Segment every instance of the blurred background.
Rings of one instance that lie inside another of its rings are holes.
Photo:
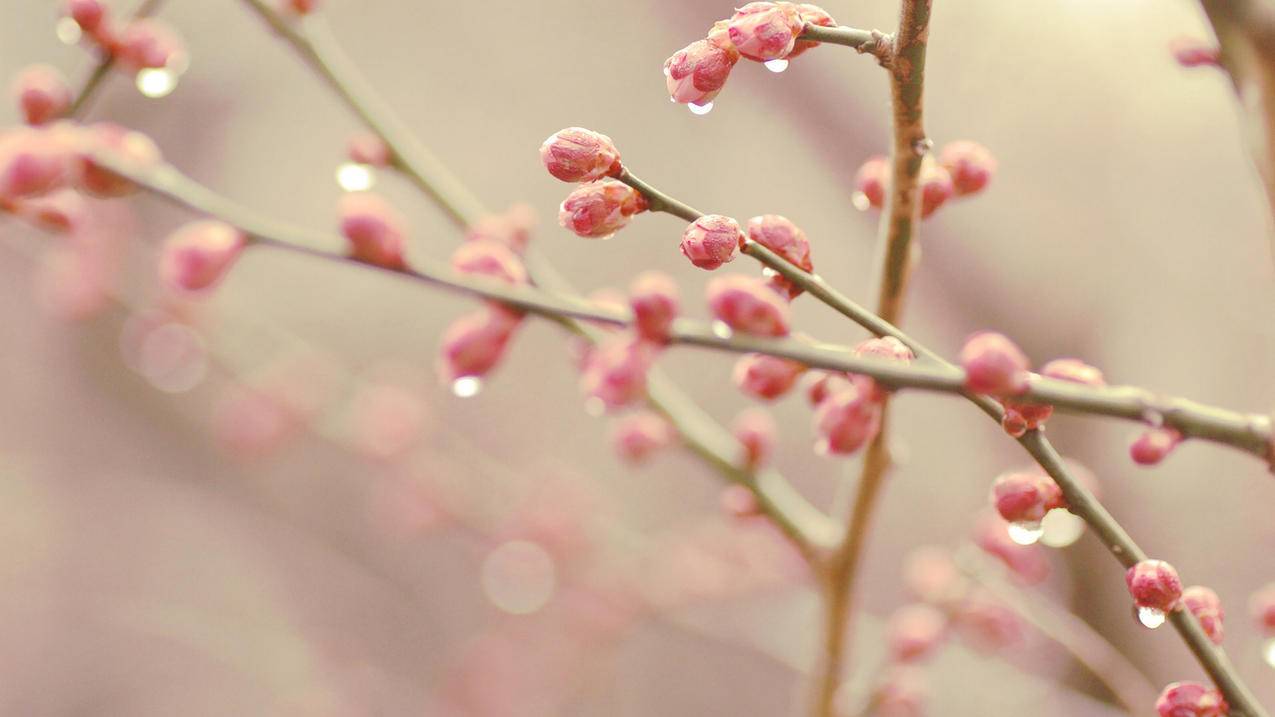
[[[585,413],[565,339],[553,326],[531,321],[479,396],[459,399],[433,378],[439,333],[472,302],[379,275],[265,251],[250,251],[208,302],[176,305],[153,287],[154,246],[189,215],[144,196],[103,207],[114,230],[94,244],[119,266],[113,285],[141,313],[74,292],[64,249],[42,232],[1,219],[0,486],[0,713],[18,715],[665,715],[788,714],[800,702],[818,614],[803,572],[762,527],[734,527],[718,516],[719,478],[685,452],[666,451],[635,471],[612,455],[606,421]],[[1078,355],[1123,382],[1247,411],[1269,412],[1275,392],[1275,273],[1264,205],[1239,133],[1234,96],[1220,72],[1178,68],[1166,47],[1176,35],[1209,37],[1197,6],[1187,0],[935,2],[927,84],[927,128],[937,143],[974,138],[994,151],[1001,170],[984,196],[947,206],[924,225],[905,327],[947,356],[975,329],[1010,334],[1036,360]],[[535,154],[546,135],[570,125],[610,134],[636,173],[696,207],[741,218],[781,212],[811,237],[816,271],[857,300],[872,302],[876,214],[850,204],[854,170],[888,145],[887,83],[875,63],[844,48],[820,48],[778,75],[742,62],[706,117],[669,103],[659,69],[664,59],[732,10],[726,2],[414,2],[329,0],[321,11],[335,36],[386,99],[490,208],[526,202],[542,217],[532,240],[583,291],[625,286],[643,268],[672,273],[696,316],[707,274],[691,268],[675,248],[683,226],[670,216],[642,216],[610,242],[584,242],[556,225],[556,208],[569,189],[546,175]],[[171,95],[150,100],[116,72],[89,113],[149,133],[178,168],[242,203],[287,221],[330,232],[341,189],[332,178],[358,122],[241,3],[170,0],[160,14],[185,36],[192,62]],[[1213,586],[1230,615],[1227,648],[1263,701],[1275,703],[1275,683],[1247,617],[1246,596],[1275,576],[1274,484],[1258,461],[1219,446],[1186,444],[1157,470],[1136,469],[1127,458],[1130,424],[1059,416],[1049,423],[1058,448],[1096,473],[1105,502],[1151,555],[1172,560],[1187,583]],[[1027,460],[1017,446],[961,399],[904,393],[893,414],[900,466],[889,479],[867,555],[854,651],[855,684],[868,680],[883,657],[882,618],[907,599],[900,562],[916,546],[964,542],[994,476]],[[984,656],[956,643],[928,669],[933,715],[1115,714],[1107,693],[1057,647],[1030,632],[1010,654]],[[1135,624],[1119,567],[1091,536],[1050,554],[1053,576],[1038,590],[1075,611],[1118,645],[1155,685],[1203,676],[1175,634]],[[57,41],[55,2],[8,0],[0,28],[0,68],[6,78],[30,62],[50,62],[78,83],[93,65],[88,52]],[[858,462],[816,457],[806,401],[796,392],[773,406],[783,442],[774,462],[816,505],[825,506]],[[659,363],[723,423],[751,402],[731,385],[731,357],[676,348]],[[335,395],[312,429],[291,434],[235,387],[264,376],[297,378],[306,396]],[[388,174],[376,186],[410,218],[413,253],[446,258],[461,237],[441,213]],[[795,325],[825,341],[857,342],[864,332],[809,299],[795,302]],[[839,23],[890,31],[898,9],[889,0],[824,3]],[[624,595],[635,581],[664,597],[668,610],[634,610]],[[485,534],[444,515],[441,505],[462,506]],[[0,126],[19,121],[6,104]]]

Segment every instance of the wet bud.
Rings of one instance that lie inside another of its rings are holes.
[[[1028,584],[1036,584],[1047,578],[1050,572],[1050,563],[1039,545],[1021,545],[1013,541],[1009,535],[1008,524],[996,514],[990,512],[981,516],[976,523],[973,536],[975,543],[987,553],[1000,559],[1017,578]]]
[[[344,193],[338,203],[338,215],[341,234],[350,242],[350,257],[368,264],[397,270],[404,267],[405,220],[388,202],[378,195],[366,192]]]
[[[582,183],[593,182],[606,177],[618,177],[621,171],[620,155],[610,138],[603,134],[579,127],[571,127],[559,131],[545,140],[540,149],[540,155],[542,162],[551,175],[565,182]]]
[[[740,54],[750,59],[762,62],[787,57],[794,49],[797,37],[803,30],[804,22],[798,10],[791,3],[751,2],[738,9],[729,21],[727,28],[731,41]]]
[[[516,316],[497,307],[488,307],[480,311],[462,316],[453,322],[444,332],[441,342],[441,352],[438,369],[441,378],[446,384],[467,377],[482,377],[494,369],[504,355],[509,341],[519,322]]]
[[[892,173],[888,158],[883,156],[872,156],[859,169],[855,175],[854,182],[856,192],[855,204],[858,209],[863,210],[870,208],[880,209],[884,207],[891,179]]]
[[[789,307],[763,280],[737,275],[716,278],[709,282],[707,289],[708,303],[714,317],[736,331],[759,336],[780,337],[789,333]]]
[[[664,64],[664,72],[669,95],[675,102],[702,106],[710,102],[719,94],[740,54],[727,42],[714,42],[710,40],[699,40],[689,45],[668,58]]]
[[[150,68],[157,69],[178,63],[185,52],[184,42],[174,29],[162,21],[151,18],[144,18],[130,21],[120,34],[115,54],[117,59],[125,66],[135,71]]]
[[[582,185],[569,194],[560,206],[559,217],[560,225],[584,238],[608,238],[628,224],[632,216],[647,209],[647,201],[640,192],[616,180],[606,179],[600,181]]]
[[[965,386],[973,392],[997,395],[1012,395],[1020,393],[1027,388],[1029,363],[1027,358],[1017,346],[1005,336],[992,332],[983,332],[972,335],[966,342],[960,354],[960,361],[966,372]]]
[[[95,33],[102,27],[108,16],[108,10],[103,0],[67,0],[64,11],[65,15],[73,19],[80,27],[83,32],[91,34]]]
[[[649,345],[626,335],[615,335],[598,344],[589,354],[581,376],[580,384],[583,391],[591,398],[599,400],[606,409],[612,410],[633,404],[645,395],[647,374],[651,366],[653,357]]]
[[[1176,682],[1168,685],[1157,699],[1156,708],[1160,717],[1221,717],[1229,712],[1226,702],[1218,691],[1196,682]]]
[[[11,92],[27,124],[40,125],[47,123],[65,114],[73,101],[72,92],[64,76],[54,67],[43,64],[28,66],[19,72],[12,85]]]
[[[820,441],[818,450],[837,455],[848,455],[857,451],[875,437],[881,426],[881,403],[872,400],[867,392],[853,387],[833,393],[818,405],[814,418],[814,429]]]
[[[764,354],[753,353],[744,356],[737,360],[732,377],[737,388],[746,394],[764,400],[773,400],[787,393],[804,371],[805,367],[796,361]]]
[[[652,453],[668,445],[674,437],[673,429],[666,419],[655,413],[648,411],[643,411],[624,416],[615,422],[612,433],[612,444],[618,456],[627,463],[638,464],[648,459]]]
[[[743,464],[752,470],[763,467],[768,463],[776,442],[777,426],[772,416],[764,410],[752,408],[741,412],[732,423],[732,433],[743,449]]]
[[[785,217],[778,215],[763,215],[749,219],[746,226],[748,238],[778,254],[790,263],[808,273],[813,270],[809,242],[803,231]],[[801,294],[803,289],[777,273],[771,279],[772,285],[782,291],[790,300]]]
[[[946,169],[950,176],[955,196],[965,196],[982,191],[990,181],[997,168],[997,162],[988,149],[981,144],[971,141],[955,141],[944,146],[939,155],[939,164]]]
[[[1204,586],[1191,586],[1182,591],[1182,605],[1195,616],[1204,631],[1215,644],[1222,644],[1224,636],[1224,621],[1225,613],[1218,596],[1214,590]]]
[[[1128,569],[1126,573],[1126,585],[1137,607],[1152,608],[1168,612],[1176,608],[1182,595],[1182,585],[1177,572],[1169,563],[1161,560],[1143,560]]]
[[[493,241],[468,241],[460,246],[452,253],[451,262],[453,270],[462,275],[480,275],[501,281],[511,285],[527,284],[529,280],[527,272],[520,258],[511,250],[504,245]]]
[[[888,336],[868,339],[857,344],[853,350],[854,356],[861,357],[875,358],[909,365],[915,358],[914,352],[895,337]],[[868,391],[873,400],[881,401],[886,398],[888,391],[880,386],[868,376],[851,374],[850,379]]]
[[[735,220],[721,215],[705,215],[690,223],[684,232],[680,247],[682,253],[698,268],[712,270],[732,261],[743,234]]]
[[[370,132],[361,132],[351,136],[347,143],[347,156],[353,162],[379,168],[387,167],[392,162],[392,151],[377,134]],[[291,3],[296,0],[287,0]]]
[[[667,275],[659,272],[649,271],[638,276],[630,286],[629,305],[634,315],[634,328],[643,339],[655,343],[663,343],[667,342],[672,324],[680,310],[679,290],[675,282]]]
[[[1150,429],[1138,436],[1130,446],[1130,456],[1135,463],[1145,466],[1155,465],[1159,463],[1172,452],[1183,439],[1182,434],[1174,428],[1168,427],[1159,427]]]
[[[65,133],[49,128],[35,128],[19,127],[0,134],[0,202],[10,202],[20,199],[40,196],[68,186],[75,176],[74,147]]]
[[[204,291],[219,283],[240,255],[246,243],[244,235],[237,229],[220,221],[203,220],[190,223],[180,228],[167,239],[160,252],[159,274],[163,283],[171,289],[188,292]]]
[[[1050,477],[1034,472],[1004,474],[998,477],[993,484],[991,495],[992,503],[1003,519],[1011,523],[1039,523],[1048,511],[1063,506],[1065,502],[1060,488]]]

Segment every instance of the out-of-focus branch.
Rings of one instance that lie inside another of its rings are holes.
[[[87,110],[89,104],[99,88],[111,71],[115,63],[114,55],[106,54],[97,62],[76,93],[67,112],[70,117],[78,116]],[[158,12],[164,0],[143,0],[132,14],[133,20],[148,17]]]

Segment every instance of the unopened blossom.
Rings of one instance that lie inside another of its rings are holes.
[[[641,193],[629,186],[613,179],[604,179],[600,181],[580,185],[562,202],[559,212],[559,224],[565,228],[584,238],[607,238],[627,225],[633,215],[646,210],[649,204]]]
[[[952,602],[964,594],[967,588],[967,581],[954,561],[950,550],[934,546],[925,546],[911,551],[904,560],[903,569],[904,582],[916,597],[931,604],[942,605]]]
[[[736,361],[732,375],[733,382],[743,393],[764,400],[773,400],[787,393],[805,370],[805,366],[799,362],[766,354],[751,353],[743,356]]]
[[[987,553],[1000,559],[1017,578],[1026,583],[1033,584],[1043,581],[1050,574],[1050,565],[1040,545],[1021,545],[1013,541],[1009,535],[1007,523],[995,513],[987,512],[976,521],[973,536],[975,543]]]
[[[348,140],[346,149],[348,158],[355,163],[381,168],[388,166],[392,161],[393,156],[389,147],[376,133],[364,131],[352,135]]]
[[[955,194],[953,179],[949,171],[942,166],[927,157],[922,165],[918,179],[921,205],[920,214],[922,218],[929,217],[950,199]]]
[[[626,334],[617,334],[599,343],[588,356],[580,380],[581,389],[591,398],[599,400],[606,409],[612,410],[633,404],[645,395],[647,374],[651,366],[653,358],[650,345]]]
[[[438,368],[440,378],[445,382],[453,382],[461,378],[485,376],[499,363],[519,322],[516,316],[497,307],[490,306],[476,312],[465,315],[455,320],[443,333]]]
[[[788,335],[790,320],[788,304],[761,279],[735,275],[718,277],[709,282],[706,293],[709,306],[715,318],[736,331],[759,336],[779,337]]]
[[[162,159],[160,149],[151,138],[141,132],[108,122],[101,122],[83,128],[79,135],[80,170],[77,176],[77,186],[88,193],[101,197],[118,197],[126,195],[136,190],[134,182],[99,163],[96,158],[100,155],[125,169],[139,171],[151,169],[160,164]]]
[[[727,26],[730,40],[743,57],[761,62],[785,58],[793,51],[797,39],[804,27],[804,21],[798,9],[789,2],[751,2],[736,10]]]
[[[1197,682],[1177,682],[1167,685],[1158,698],[1155,706],[1159,717],[1222,717],[1230,711],[1220,692]]]
[[[71,90],[64,75],[54,67],[44,64],[37,64],[26,67],[17,74],[11,86],[11,93],[26,123],[32,125],[43,125],[65,114],[71,105],[73,99]]]
[[[890,670],[878,685],[874,687],[872,699],[874,717],[924,717],[927,713],[926,705],[929,698],[926,680],[918,667],[895,667]]]
[[[64,7],[64,13],[78,24],[83,32],[93,34],[102,28],[109,16],[108,9],[104,0],[67,0]]]
[[[730,42],[725,31],[710,34],[709,38],[694,42],[670,56],[664,63],[667,90],[675,103],[704,105],[712,101],[721,91],[739,57],[739,53]]]
[[[531,239],[531,233],[537,222],[537,214],[530,205],[523,203],[516,203],[501,213],[487,215],[477,220],[466,231],[466,241],[483,240],[496,241],[503,244],[516,253],[522,255]]]
[[[156,69],[179,63],[186,51],[184,41],[172,27],[160,20],[152,18],[143,18],[130,21],[120,33],[115,50],[115,57],[125,66],[134,70],[151,68]]]
[[[1216,592],[1205,586],[1189,586],[1183,590],[1181,600],[1184,607],[1195,616],[1204,631],[1215,644],[1222,644],[1224,637],[1224,623],[1225,613],[1219,597]]]
[[[737,223],[731,218],[719,215],[705,215],[690,223],[684,232],[680,246],[681,252],[699,269],[714,270],[734,259],[736,250],[744,235]]]
[[[991,498],[994,506],[1003,519],[1011,523],[1039,523],[1048,511],[1064,506],[1065,502],[1060,488],[1052,478],[1036,472],[1005,473],[997,478],[992,487]]]
[[[1267,636],[1275,636],[1275,582],[1271,582],[1253,593],[1249,601],[1250,613],[1258,626]]]
[[[569,127],[555,133],[545,140],[540,149],[541,161],[552,176],[566,182],[581,183],[593,182],[608,177],[618,177],[622,169],[619,153],[611,139],[606,135],[580,127]]]
[[[343,193],[338,203],[338,218],[341,234],[349,241],[351,257],[365,263],[386,268],[397,269],[404,267],[405,218],[379,195],[367,192]]]
[[[65,132],[49,128],[18,127],[0,133],[0,205],[26,198],[40,196],[70,185],[76,174],[77,163],[74,158],[75,144]]]
[[[820,370],[809,370],[802,379],[802,387],[811,406],[816,407],[832,394],[841,390],[858,386],[847,374]]]
[[[862,197],[862,206],[856,198],[856,204],[861,211],[870,208],[880,209],[884,207],[886,201],[892,174],[891,166],[887,157],[878,155],[869,158],[858,170],[854,178],[854,184],[858,197]]]
[[[527,284],[529,280],[527,272],[521,259],[511,250],[502,244],[487,240],[464,242],[451,255],[451,267],[460,275],[479,275],[498,280],[511,285]]]
[[[1183,591],[1182,584],[1177,572],[1170,563],[1160,560],[1149,559],[1141,561],[1128,569],[1126,573],[1126,583],[1131,596],[1138,607],[1157,609],[1168,613],[1177,607]]]
[[[1204,40],[1192,37],[1175,37],[1169,43],[1169,51],[1180,66],[1189,68],[1205,66],[1221,66],[1221,52],[1218,46]]]
[[[778,254],[790,263],[808,273],[813,270],[809,242],[803,231],[785,217],[778,215],[761,215],[748,220],[746,226],[748,238]],[[801,287],[776,272],[770,279],[773,286],[782,291],[791,301],[804,291]]]
[[[802,3],[796,5],[800,17],[803,22],[803,28],[811,26],[834,27],[838,24],[823,8],[812,4]],[[793,48],[786,57],[790,60],[810,49],[817,47],[820,43],[815,41],[798,39],[795,43]]]
[[[949,173],[955,195],[959,197],[981,192],[987,185],[997,170],[997,162],[989,150],[977,142],[963,140],[949,143],[941,149],[938,162]]]
[[[982,332],[973,335],[967,340],[960,353],[960,362],[966,373],[965,387],[974,392],[998,395],[1015,395],[1027,389],[1029,376],[1028,372],[1029,364],[1027,357],[1010,339],[998,333]]]
[[[1022,642],[1024,629],[1021,619],[1013,609],[986,593],[975,591],[955,606],[952,619],[954,625],[964,641],[973,648],[984,653],[991,654],[1002,651]]]
[[[750,407],[737,415],[731,425],[732,433],[743,449],[743,463],[750,469],[761,468],[767,464],[774,449],[778,429],[775,421],[768,411]]]
[[[405,387],[391,383],[378,381],[362,385],[352,397],[349,408],[350,439],[356,451],[370,458],[378,460],[389,460],[400,458],[416,445],[419,440],[426,414],[420,399]]]
[[[1008,434],[1018,438],[1028,430],[1038,429],[1053,413],[1053,407],[1047,404],[1016,400],[1009,398],[1000,398],[1000,402],[1005,409],[1002,424]],[[1098,387],[1106,386],[1102,371],[1075,358],[1063,358],[1048,362],[1041,370],[1040,375],[1054,379]],[[1029,378],[1033,381],[1037,376],[1030,373]]]
[[[757,517],[763,514],[755,494],[747,487],[737,484],[732,484],[723,489],[719,497],[719,504],[724,513],[733,517],[740,519]]]
[[[82,228],[88,212],[85,198],[78,192],[72,189],[61,189],[51,193],[14,202],[12,208],[14,214],[41,227],[52,231],[67,232]]]
[[[239,256],[247,242],[242,232],[226,223],[214,220],[201,220],[186,224],[170,235],[161,249],[159,267],[160,278],[165,285],[174,290],[192,292],[206,290],[220,282]]]
[[[630,284],[629,305],[634,317],[634,328],[643,339],[655,343],[667,343],[672,325],[680,310],[680,295],[677,284],[667,275],[653,270],[641,274]]]
[[[1137,437],[1130,445],[1130,456],[1135,463],[1145,466],[1157,465],[1182,442],[1183,436],[1178,430],[1167,426],[1162,426],[1149,429]]]
[[[887,630],[887,641],[891,657],[898,662],[916,662],[931,657],[942,642],[946,634],[948,619],[943,613],[931,606],[921,603],[914,603],[896,610],[889,620]]]
[[[910,364],[915,358],[913,351],[896,338],[891,336],[870,338],[859,343],[853,349],[853,354],[857,357],[875,358],[902,364]],[[850,374],[849,378],[863,389],[867,391],[874,400],[880,401],[885,399],[888,392],[869,376],[864,375]]]
[[[819,404],[814,416],[814,427],[821,449],[836,455],[847,455],[856,452],[874,438],[880,429],[882,413],[881,404],[873,399],[870,393],[852,386],[834,393]]]
[[[613,426],[611,436],[612,445],[617,455],[626,462],[633,464],[641,463],[648,459],[652,453],[666,446],[672,441],[674,434],[673,428],[663,416],[650,411],[641,411],[626,415],[616,420]]]

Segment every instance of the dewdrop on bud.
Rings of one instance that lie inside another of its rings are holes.
[[[732,434],[742,447],[743,465],[752,470],[763,467],[768,463],[776,442],[777,426],[775,421],[769,413],[760,409],[753,408],[742,411],[731,424]]]
[[[95,161],[96,154],[100,154],[113,163],[121,165],[124,169],[139,171],[151,169],[159,165],[162,159],[158,146],[146,134],[107,122],[86,126],[81,132],[81,170],[77,178],[77,186],[87,193],[107,198],[124,196],[136,190],[136,185],[129,179],[109,169]]]
[[[747,395],[767,401],[776,399],[788,392],[805,370],[805,365],[789,359],[763,354],[753,353],[742,356],[735,364],[732,375],[733,382],[739,390]]]
[[[648,271],[638,276],[630,286],[629,306],[634,314],[634,327],[640,337],[649,342],[660,344],[667,342],[672,325],[680,310],[679,290],[672,278],[665,274],[654,271]]]
[[[861,211],[865,211],[870,208],[879,209],[884,208],[891,179],[892,172],[888,159],[883,156],[875,156],[868,159],[859,169],[854,178],[855,193],[852,200],[855,207]]]
[[[715,318],[728,326],[731,330],[758,336],[780,337],[788,335],[790,321],[788,304],[761,279],[736,275],[716,278],[709,282],[706,293],[709,306]]]
[[[108,10],[103,0],[68,0],[64,7],[64,14],[76,23],[84,33],[94,34],[102,27],[108,16]]]
[[[823,8],[812,4],[797,4],[796,8],[803,23],[803,30],[810,26],[835,27],[837,23]],[[785,56],[789,61],[810,49],[817,47],[820,43],[815,41],[798,39],[795,43],[793,49]]]
[[[1196,682],[1176,682],[1167,685],[1158,698],[1156,704],[1157,713],[1161,717],[1222,717],[1229,712],[1228,706],[1221,694],[1216,690]]]
[[[1174,428],[1168,427],[1156,427],[1148,430],[1137,437],[1130,446],[1130,456],[1137,465],[1150,466],[1160,463],[1183,439],[1182,434]]]
[[[622,169],[619,153],[611,139],[606,135],[579,127],[568,127],[550,136],[541,146],[540,155],[542,162],[551,175],[565,182],[582,183],[593,182],[606,177],[618,177]]]
[[[978,193],[986,187],[997,170],[997,162],[988,149],[979,143],[971,141],[957,141],[946,144],[940,152],[938,162],[949,174],[955,195],[959,197]]]
[[[723,32],[710,34],[708,39],[696,41],[669,57],[664,64],[664,72],[668,93],[674,102],[702,107],[709,106],[724,86],[734,65],[740,56]]]
[[[876,358],[898,363],[908,364],[916,358],[912,350],[895,337],[888,336],[868,339],[857,344],[853,349],[853,354],[857,357]],[[880,386],[875,380],[865,375],[850,374],[848,378],[865,391],[873,400],[882,401],[887,397],[888,391]]]
[[[819,404],[813,419],[816,434],[819,438],[818,449],[822,452],[838,455],[848,455],[857,451],[877,435],[881,424],[881,404],[873,400],[868,393],[852,386],[832,394]]]
[[[73,102],[72,92],[64,76],[54,67],[43,64],[29,66],[20,71],[12,83],[11,92],[21,112],[25,122],[30,125],[40,125],[45,124],[65,114]]]
[[[899,609],[890,617],[887,629],[887,640],[891,657],[898,663],[915,663],[930,657],[942,643],[947,631],[947,618],[943,613],[931,606],[917,603],[905,606]]]
[[[965,387],[974,392],[1001,395],[1016,395],[1028,387],[1028,359],[1010,339],[998,333],[982,332],[972,336],[967,340],[960,353],[960,361],[966,373]]]
[[[497,307],[489,307],[477,312],[465,315],[455,320],[443,333],[438,371],[442,381],[452,386],[453,391],[457,396],[466,397],[475,395],[481,387],[481,378],[487,375],[498,364],[519,321],[518,317]]]
[[[690,223],[684,232],[680,246],[681,252],[696,267],[707,270],[714,270],[734,259],[736,250],[744,235],[735,220],[721,215],[705,215]]]
[[[673,429],[666,419],[658,414],[648,411],[642,411],[619,418],[614,425],[611,436],[613,448],[621,459],[630,464],[639,464],[648,459],[652,453],[668,445],[673,437]]]
[[[975,543],[987,553],[999,559],[1017,578],[1026,583],[1033,584],[1043,581],[1050,574],[1050,564],[1045,554],[1039,545],[1025,545],[1015,542],[1009,535],[1007,523],[993,512],[988,511],[976,521],[973,536]]]
[[[1206,586],[1191,586],[1182,591],[1182,603],[1185,608],[1194,615],[1204,631],[1215,644],[1222,644],[1224,637],[1224,623],[1225,613],[1219,597],[1216,592]]]
[[[1196,38],[1188,37],[1178,37],[1171,40],[1169,44],[1169,51],[1180,66],[1187,68],[1206,66],[1212,66],[1216,67],[1221,65],[1221,55],[1220,50],[1217,46]]]
[[[350,256],[356,260],[376,266],[398,270],[404,266],[405,220],[388,202],[376,194],[362,192],[343,194],[338,203],[338,219],[341,233],[349,242]]]
[[[160,278],[170,289],[186,292],[196,292],[206,290],[220,282],[241,253],[246,243],[244,235],[237,229],[222,222],[211,220],[203,220],[187,224],[169,236],[161,250],[159,268]]]
[[[751,2],[736,10],[727,25],[730,40],[742,56],[756,61],[763,62],[787,57],[795,47],[797,37],[804,29],[804,22],[799,12],[791,3]]]
[[[623,334],[610,337],[597,345],[587,358],[580,380],[581,389],[591,399],[596,399],[604,410],[613,410],[633,404],[644,396],[646,389],[646,378],[652,362],[652,356],[649,344]]]
[[[923,219],[929,217],[951,198],[954,193],[953,180],[948,170],[927,157],[922,166],[919,178],[921,201],[921,207],[920,214]]]
[[[485,276],[512,285],[528,284],[529,277],[521,259],[505,245],[489,240],[477,240],[461,244],[451,255],[451,266],[457,274]]]
[[[136,71],[148,69],[169,69],[183,65],[185,52],[184,42],[174,29],[162,21],[152,18],[144,18],[131,21],[121,32],[115,52],[115,56],[124,66]]]
[[[778,215],[763,215],[749,219],[746,225],[748,238],[781,256],[790,263],[809,274],[813,269],[809,242],[803,231],[785,217]],[[772,285],[784,293],[791,300],[800,295],[803,289],[781,275],[777,273],[771,279]]]
[[[1042,522],[1046,514],[1054,508],[1062,507],[1064,502],[1060,488],[1050,477],[1034,472],[1004,474],[997,478],[991,490],[991,499],[996,510],[1008,524],[1007,529],[1010,539],[1021,545],[1029,545],[1038,541],[1043,534]]]
[[[807,372],[802,381],[802,387],[811,406],[816,407],[831,395],[841,390],[856,386],[847,374],[813,370]]]
[[[606,239],[627,225],[633,215],[646,210],[648,205],[644,196],[634,188],[612,179],[605,179],[600,181],[582,185],[569,194],[559,207],[559,225],[584,238]]]
[[[1177,608],[1182,594],[1182,585],[1176,570],[1167,562],[1159,560],[1143,560],[1128,569],[1126,573],[1126,584],[1137,608],[1138,617],[1145,627],[1154,629],[1165,622],[1167,613]]]

